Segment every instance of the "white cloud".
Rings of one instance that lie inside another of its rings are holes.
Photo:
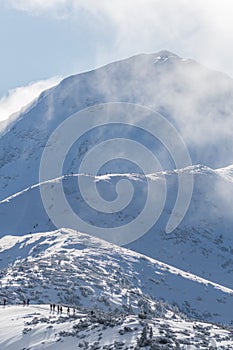
[[[233,76],[232,60],[233,50],[231,43],[233,42],[233,25],[232,18],[233,2],[226,0],[198,0],[194,1],[186,0],[65,0],[5,0],[8,5],[20,10],[24,10],[36,15],[44,14],[58,18],[63,18],[69,15],[74,16],[80,15],[84,10],[89,16],[89,27],[93,28],[94,19],[98,19],[98,25],[102,26],[109,32],[108,28],[111,24],[114,34],[111,41],[115,41],[111,51],[106,47],[107,43],[103,43],[102,49],[96,47],[96,55],[99,59],[100,63],[137,53],[147,51],[152,52],[161,49],[168,49],[183,56],[192,57],[213,68],[225,71]]]
[[[65,0],[8,0],[7,4],[17,9],[25,11],[39,13],[50,10],[54,10],[58,9],[62,7],[63,9],[68,6],[69,1]]]
[[[0,121],[7,120],[9,116],[18,111],[27,105],[40,95],[41,92],[51,87],[57,85],[61,81],[61,77],[53,77],[49,79],[31,83],[28,86],[18,87],[9,91],[8,94],[0,99]]]

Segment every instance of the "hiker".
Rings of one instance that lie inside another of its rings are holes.
[[[70,309],[68,305],[67,309],[67,313],[69,316],[70,312]]]
[[[24,299],[23,301],[23,306],[27,305],[26,304],[26,301]]]
[[[50,312],[52,312],[53,306],[54,305],[50,304]]]
[[[54,313],[55,311],[55,309],[56,305],[54,304],[52,305],[53,311]]]
[[[29,306],[30,300],[28,297],[26,304],[28,305],[26,306]]]
[[[62,306],[60,306],[60,314],[62,314]]]
[[[3,306],[5,307],[6,306],[6,302],[7,302],[5,297],[4,299],[3,297]]]
[[[59,313],[60,309],[59,305],[57,305],[57,313]]]

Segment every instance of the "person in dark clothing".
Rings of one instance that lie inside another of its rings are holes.
[[[50,312],[52,312],[53,306],[54,305],[50,304]]]
[[[56,305],[54,304],[52,305],[53,311],[54,313],[55,311],[55,309]]]
[[[28,305],[26,306],[29,306],[30,300],[28,297],[26,304]]]
[[[3,306],[5,307],[6,306],[6,302],[7,302],[5,297],[4,299],[3,297]]]

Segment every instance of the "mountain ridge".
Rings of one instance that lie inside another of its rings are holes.
[[[61,192],[60,184],[73,211],[83,220],[93,225],[91,233],[98,236],[97,227],[107,228],[124,226],[127,233],[127,224],[138,216],[143,207],[148,180],[158,189],[165,180],[167,188],[167,199],[161,216],[151,229],[139,238],[133,236],[133,232],[129,232],[132,238],[132,242],[125,245],[130,249],[203,277],[232,288],[231,273],[233,269],[232,253],[233,249],[232,224],[231,210],[232,204],[232,182],[231,167],[215,170],[198,165],[184,169],[185,176],[194,176],[194,190],[189,209],[178,228],[168,235],[164,230],[176,198],[177,189],[177,178],[182,169],[148,175],[136,174],[107,174],[100,176],[93,176],[77,174],[72,174],[40,184],[35,185],[0,202],[0,233],[2,237],[7,234],[20,235],[41,231],[47,232],[56,229],[49,215],[56,212],[63,226],[77,229],[76,224],[63,208],[62,203],[57,203],[56,196]],[[124,180],[131,183],[134,188],[134,197],[129,205],[123,211],[105,214],[90,208],[91,203],[96,203],[95,194],[90,191],[86,193],[89,204],[83,199],[78,187],[78,179],[83,177],[90,181],[105,198],[109,207],[116,194],[116,186],[119,181]],[[53,199],[47,213],[41,199],[41,186]],[[110,241],[115,237],[109,236]]]

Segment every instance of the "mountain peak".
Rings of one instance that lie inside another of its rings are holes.
[[[182,59],[181,57],[170,51],[166,50],[160,50],[160,51],[152,53],[141,53],[128,58],[125,60],[123,60],[123,61],[136,62],[136,63],[141,62],[139,63],[143,62],[150,65],[151,62],[164,62],[170,59]],[[123,62],[121,61],[119,61],[119,62]]]
[[[162,50],[160,51],[155,54],[157,57],[158,58],[163,59],[167,59],[172,57],[175,58],[179,58],[179,56],[170,51],[166,50]]]

